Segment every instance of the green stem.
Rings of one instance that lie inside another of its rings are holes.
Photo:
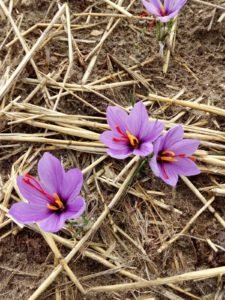
[[[146,158],[140,158],[139,164],[135,172],[134,173],[134,174],[131,178],[130,183],[129,181],[129,185],[131,184],[134,178],[138,176],[141,170],[148,161],[149,159],[148,157]]]

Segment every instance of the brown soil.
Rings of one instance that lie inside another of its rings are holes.
[[[206,241],[208,239],[225,248],[225,236],[224,229],[209,211],[204,212],[184,235],[159,255],[157,251],[161,244],[182,230],[192,217],[203,205],[181,180],[175,191],[156,178],[154,178],[146,167],[133,182],[132,187],[139,191],[146,190],[164,192],[163,196],[153,196],[147,201],[128,194],[124,196],[92,238],[93,246],[85,245],[84,249],[71,261],[70,266],[85,288],[96,286],[132,282],[132,280],[83,255],[85,248],[98,252],[95,244],[105,250],[109,250],[107,260],[147,280],[215,267],[223,266],[225,261],[225,252],[221,250],[215,252]],[[149,92],[164,96],[172,97],[184,88],[182,99],[195,99],[202,96],[202,102],[224,108],[225,56],[225,20],[217,23],[222,11],[216,10],[211,29],[207,30],[213,15],[213,8],[190,1],[181,12],[179,17],[175,53],[171,58],[168,72],[165,77],[162,71],[162,62],[157,53],[158,49],[154,28],[147,32],[148,22],[141,20],[122,21],[103,44],[95,68],[88,81],[89,83],[120,70],[119,66],[113,60],[113,56],[121,63],[128,67],[152,58],[150,63],[138,69],[141,75],[150,82],[149,91],[142,85],[133,85],[101,91],[102,95],[123,106],[130,106],[132,99],[137,100],[137,94],[148,95]],[[52,252],[41,235],[27,228],[9,235],[4,235],[16,226],[10,224],[1,229],[0,248],[0,300],[28,299],[54,268],[54,258]],[[63,271],[53,284],[38,299],[76,299],[80,300],[103,299],[139,299],[194,299],[186,293],[190,293],[201,299],[225,299],[221,291],[221,298],[214,298],[216,293],[223,287],[223,279],[209,279],[175,284],[186,292],[185,294],[168,285],[139,290],[82,295],[71,282]],[[50,22],[57,10],[57,5],[48,0],[28,1],[16,1],[12,13],[14,20],[23,14],[20,31],[28,30],[33,24]],[[60,70],[64,60],[68,58],[68,48],[65,32],[50,40],[33,58],[39,70],[45,74]],[[85,57],[98,42],[108,21],[107,17],[92,17],[90,24],[105,21],[94,28],[72,31],[81,52]],[[61,97],[57,110],[63,113],[105,117],[70,95]],[[189,111],[178,122],[183,123],[193,117],[191,124],[199,122],[208,128],[224,131],[225,125],[225,118],[197,111]],[[0,49],[1,75],[5,74],[8,65],[11,74],[20,62],[24,54],[20,44],[16,42],[13,47]],[[23,150],[10,156],[11,148],[0,148],[0,178],[4,184],[10,176],[13,163],[28,150],[31,144],[27,143],[22,144]],[[22,79],[37,77],[31,65],[27,64],[12,91],[8,93],[9,99],[15,99],[19,94],[24,100],[35,87]],[[85,186],[84,195],[89,204],[87,217],[91,226],[102,211],[103,204],[95,187]],[[59,157],[63,157],[68,167],[72,166],[72,156],[81,168],[87,167],[98,155],[57,149],[53,153]],[[89,5],[93,4],[93,12],[115,12],[100,1],[84,0],[82,1],[68,1],[70,14],[83,12]],[[8,125],[9,117],[5,118],[0,116],[0,129],[2,133],[39,133],[45,130],[24,124]],[[128,161],[121,162],[109,158],[96,167],[96,172],[105,167],[105,176],[113,179],[119,173]],[[150,112],[153,117],[168,120],[180,111],[180,107],[166,107],[158,105],[151,105]],[[191,180],[198,189],[225,181],[222,176],[204,173]],[[108,102],[98,95],[91,93],[74,92],[104,113]],[[80,83],[87,65],[82,66],[75,51],[74,56],[75,62],[68,79],[68,83]],[[117,190],[103,183],[98,183],[105,202],[109,203]],[[29,103],[50,108],[55,103],[46,103],[40,91]],[[1,16],[0,45],[10,30],[9,22]],[[224,198],[217,197],[212,205],[225,220]],[[25,37],[29,46],[35,43],[42,29],[36,29]],[[138,0],[129,11],[134,15],[140,15],[144,9]],[[157,207],[150,202],[154,199],[161,200],[170,206],[170,211]],[[114,224],[123,230],[142,250],[135,247],[133,243],[122,234],[113,230],[112,219]],[[76,21],[72,18],[71,24],[85,24],[87,17],[81,17]],[[78,239],[86,232],[87,228],[83,227],[78,230]],[[59,245],[63,255],[69,254],[69,249]],[[51,97],[59,91],[50,87],[49,92]],[[56,81],[62,82],[65,74],[64,70]],[[10,42],[14,37],[12,31],[6,41]],[[133,80],[127,75],[120,80]],[[205,191],[204,195],[208,200],[211,195]],[[119,82],[118,77],[107,82]],[[126,0],[123,6],[129,5],[130,1]],[[92,39],[93,43],[81,42]],[[56,137],[64,139],[63,133]],[[181,211],[182,215],[176,213],[174,209]],[[11,144],[2,141],[2,145]],[[32,171],[35,175],[35,163]],[[63,233],[68,239],[72,237]],[[218,5],[222,2],[214,0]],[[36,149],[41,145],[35,144]],[[10,204],[14,201],[12,197]]]

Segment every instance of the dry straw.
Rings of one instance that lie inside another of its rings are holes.
[[[13,160],[10,177],[3,184],[0,176],[0,229],[4,229],[2,240],[26,227],[17,223],[7,214],[12,201],[21,201],[15,181],[17,175],[32,170],[36,165],[41,154],[46,151],[67,149],[65,163],[69,165],[83,165],[83,173],[86,177],[84,188],[88,198],[95,197],[98,218],[95,209],[88,214],[92,223],[88,229],[82,233],[79,239],[71,239],[71,232],[67,225],[63,230],[65,236],[43,233],[38,226],[33,224],[25,226],[42,235],[55,257],[55,264],[51,272],[29,299],[33,300],[39,298],[57,278],[61,272],[65,272],[81,294],[104,292],[113,292],[147,288],[154,286],[157,292],[170,299],[184,299],[176,294],[198,300],[202,299],[181,286],[183,281],[202,280],[214,277],[219,277],[225,273],[225,267],[199,270],[169,277],[159,278],[159,271],[145,249],[145,243],[149,241],[148,224],[151,224],[151,234],[155,236],[157,242],[151,245],[153,254],[169,251],[181,237],[188,234],[190,228],[195,226],[201,214],[208,210],[219,225],[225,228],[225,220],[215,207],[216,197],[225,195],[224,187],[213,174],[225,176],[225,133],[218,125],[216,130],[208,128],[206,122],[192,114],[193,109],[214,116],[225,116],[225,110],[209,104],[204,104],[202,96],[191,99],[180,100],[187,89],[177,90],[174,97],[158,96],[150,81],[141,73],[142,68],[149,67],[157,59],[157,55],[146,59],[142,62],[136,61],[130,67],[113,55],[108,55],[109,63],[119,67],[119,71],[111,71],[96,78],[94,71],[107,41],[111,38],[114,31],[121,24],[130,24],[138,21],[142,18],[129,12],[136,0],[132,0],[125,9],[123,0],[115,1],[107,0],[101,1],[107,12],[92,12],[98,0],[80,13],[72,14],[67,4],[60,5],[57,0],[57,12],[49,22],[37,23],[22,32],[20,28],[20,20],[15,21],[12,12],[14,2],[9,0],[9,6],[0,0],[0,6],[10,29],[1,46],[8,51],[5,64],[15,44],[19,42],[25,54],[14,70],[5,72],[1,85],[0,96],[1,101],[0,112],[1,124],[0,141],[1,161]],[[142,99],[145,104],[157,117],[159,112],[167,128],[178,125],[184,115],[187,120],[184,125],[185,137],[201,139],[201,149],[195,153],[201,169],[211,181],[211,186],[204,186],[201,190],[186,177],[182,177],[183,182],[198,200],[200,205],[191,218],[187,221],[183,211],[164,201],[167,192],[143,188],[144,184],[151,182],[148,174],[130,186],[139,163],[138,157],[132,158],[125,164],[116,164],[114,160],[107,159],[105,146],[99,141],[100,134],[108,128],[104,110],[101,105],[95,105],[88,97],[93,96],[105,104],[116,105],[128,112],[131,108],[115,101],[124,98],[119,96],[122,88],[135,90],[140,87],[147,93],[152,92],[148,96],[136,93],[136,99]],[[54,71],[44,73],[39,70],[39,52],[57,41],[63,41],[67,50],[63,52],[64,57]],[[75,258],[79,260],[78,254],[93,260],[105,267],[105,271],[79,277],[79,271],[73,272],[70,262]],[[101,36],[88,45],[95,45],[85,56],[81,53],[80,43],[75,37],[77,32],[94,29],[100,27],[104,29]],[[125,253],[130,250],[126,243],[134,247],[146,273],[141,277],[134,267],[133,274],[127,267],[131,262],[120,255],[118,249],[122,249]],[[111,274],[119,274],[124,277],[117,277],[120,284],[93,287],[91,279]],[[84,108],[88,112],[74,115],[62,112],[61,103],[68,99],[75,100],[78,107]],[[121,214],[124,219],[123,210],[129,215],[129,223],[126,229],[120,227],[114,215],[121,204]],[[71,81],[71,75],[76,67],[76,58],[81,66],[86,67],[80,82]],[[180,216],[186,220],[184,226],[175,230],[172,222],[167,220],[168,214],[175,219]],[[110,228],[106,233],[110,236],[108,244],[104,239],[98,244],[94,238],[96,233],[106,230]],[[208,238],[204,240],[213,252],[223,251],[220,245]],[[177,112],[170,120],[165,120],[164,114],[172,105],[176,107]],[[217,9],[225,9],[220,5],[198,0],[191,0],[200,5],[207,5]],[[163,72],[167,73],[172,48],[167,51]],[[24,71],[30,62],[36,76],[30,78]],[[111,202],[104,198],[103,187],[109,187]],[[178,258],[173,258],[175,267],[173,273],[180,274]],[[70,250],[69,254],[63,258],[61,251],[61,244]],[[36,31],[41,33],[37,41],[31,41],[30,37]],[[175,41],[175,24],[170,36],[171,46]],[[130,201],[121,201],[125,193]],[[60,287],[53,292],[59,297]],[[134,207],[131,207],[131,199],[135,199]],[[48,10],[56,6],[53,1]],[[139,206],[145,205],[144,213]],[[30,92],[23,94],[29,86]],[[126,277],[130,283],[123,283]],[[132,223],[132,233],[128,230]],[[134,232],[138,227],[138,237]],[[141,19],[148,20],[153,18],[147,17]],[[182,264],[182,254],[179,258]],[[43,100],[40,105],[39,98]]]

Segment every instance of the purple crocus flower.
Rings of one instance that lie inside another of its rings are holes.
[[[107,109],[107,121],[110,127],[111,131],[106,131],[102,133],[100,139],[108,148],[107,153],[112,157],[119,159],[123,159],[133,154],[144,157],[149,155],[153,150],[153,142],[158,138],[162,131],[164,127],[164,123],[157,121],[149,121],[148,114],[144,105],[141,101],[135,104],[129,115],[126,112],[119,108],[110,106]]]
[[[162,136],[155,142],[154,147],[154,155],[151,159],[149,164],[154,174],[168,184],[172,186],[176,186],[178,179],[178,175],[182,175],[187,176],[196,175],[200,173],[200,171],[194,162],[195,158],[191,155],[197,150],[200,142],[198,140],[190,139],[183,139],[184,133],[182,126],[178,125],[170,129],[166,134]]]
[[[72,218],[77,218],[82,215],[85,210],[86,206],[85,200],[79,195],[83,182],[83,176],[81,171],[77,167],[66,172],[58,159],[49,153],[45,153],[38,163],[38,173],[40,180],[40,182],[30,175],[18,176],[17,179],[17,183],[20,193],[29,203],[16,203],[10,208],[9,213],[15,220],[21,223],[26,224],[38,222],[38,223],[43,230],[49,232],[57,232],[63,227],[66,220]]]
[[[187,1],[188,0],[142,0],[142,2],[148,12],[156,17],[156,19],[164,23],[165,23],[169,21],[177,15],[182,7],[184,6]]]

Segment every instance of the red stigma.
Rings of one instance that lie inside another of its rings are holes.
[[[196,161],[196,157],[192,156],[191,156],[187,158],[191,159],[189,160]]]
[[[124,137],[126,137],[122,131],[121,130],[119,126],[116,126],[116,129],[118,133]]]
[[[154,26],[156,21],[154,20],[156,19],[152,20],[149,24],[148,30],[151,30]]]
[[[128,136],[127,138],[127,134],[126,136],[122,131],[119,126],[116,126],[116,130],[121,136],[121,138],[113,138],[113,141],[118,142],[124,142],[129,141]]]
[[[123,136],[121,139],[113,138],[113,141],[116,142],[123,142],[127,141],[127,137],[126,139],[123,139]]]
[[[149,31],[150,30],[154,27],[156,20],[155,19],[153,20],[149,23],[147,31],[148,30]],[[146,17],[150,16],[150,14],[146,12],[144,12],[140,14],[140,17]]]
[[[22,180],[28,185],[33,188],[33,189],[37,191],[47,198],[50,202],[54,202],[55,200],[55,198],[46,192],[37,180],[32,176],[28,174],[26,174],[23,178]]]
[[[116,126],[116,130],[121,136],[120,140],[119,138],[113,138],[113,141],[116,142],[124,142],[128,141],[128,137],[122,132],[119,126]]]
[[[137,137],[133,135],[128,131],[126,131],[126,134],[124,134],[119,126],[117,126],[115,127],[117,132],[119,133],[121,137],[119,138],[113,138],[113,141],[116,142],[128,142],[133,148],[137,148],[138,147],[140,142]]]
[[[166,13],[162,11],[160,13],[161,16],[166,16]]]
[[[178,155],[177,156],[177,157],[182,158],[187,158],[193,161],[196,161],[196,158],[193,156],[188,156],[185,154],[180,154]]]
[[[150,15],[145,11],[141,13],[140,16],[141,17],[146,17]]]

